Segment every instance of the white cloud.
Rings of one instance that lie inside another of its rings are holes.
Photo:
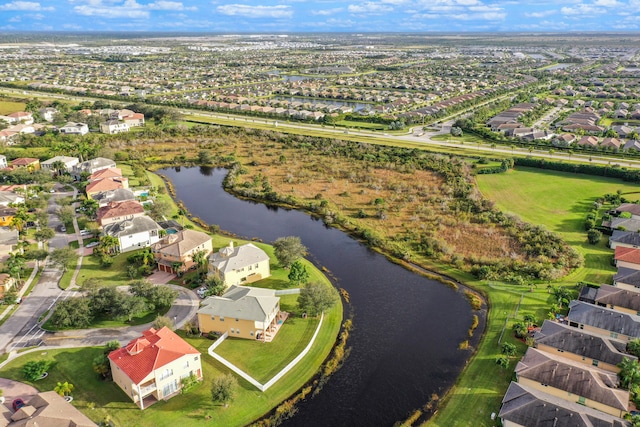
[[[393,11],[393,7],[379,3],[367,1],[360,4],[354,5],[349,5],[347,9],[349,13],[356,14],[378,14],[391,12]]]
[[[143,10],[141,5],[134,0],[126,0],[122,5],[115,5],[113,1],[107,1],[108,4],[104,4],[102,0],[89,0],[86,5],[74,6],[74,11],[80,15],[89,16],[98,16],[104,18],[122,18],[137,19],[141,18],[145,19],[149,17],[149,10]]]
[[[53,11],[56,9],[53,7],[43,7],[39,2],[21,1],[12,1],[14,2],[7,3],[0,5],[0,11],[4,10],[19,11]]]
[[[612,7],[618,7],[623,6],[621,3],[616,0],[595,0],[593,4],[597,6]]]
[[[536,12],[525,13],[524,15],[525,17],[534,18],[542,18],[556,14],[558,12],[555,10],[548,10],[544,11]]]
[[[339,13],[344,11],[344,8],[333,8],[331,9],[313,10],[312,9],[311,14],[317,16],[327,16]]]
[[[197,7],[194,6],[190,7],[185,7],[182,2],[168,1],[164,0],[160,0],[153,3],[149,3],[149,4],[145,6],[152,10],[180,11],[196,11]],[[142,5],[143,7],[146,5]]]
[[[601,8],[595,7],[592,5],[582,4],[578,4],[574,7],[562,7],[560,12],[564,15],[576,16],[587,15],[598,15],[605,14],[606,10]]]
[[[265,6],[255,6],[239,4],[231,4],[219,6],[215,9],[220,13],[229,16],[240,16],[250,18],[289,18],[293,16],[293,11],[291,7],[287,5]]]

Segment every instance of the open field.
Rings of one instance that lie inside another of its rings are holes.
[[[0,103],[0,115],[5,115],[10,114],[15,112],[24,111],[26,104],[22,102],[10,101],[2,100]]]
[[[475,177],[484,196],[496,202],[499,208],[507,213],[512,213],[533,224],[541,224],[551,231],[560,234],[566,242],[581,252],[585,259],[585,267],[564,278],[563,283],[573,284],[581,280],[598,283],[610,283],[611,275],[616,269],[609,263],[613,252],[606,247],[606,237],[596,246],[588,244],[584,227],[584,220],[593,202],[600,196],[620,190],[626,198],[633,201],[640,198],[640,188],[635,184],[626,183],[620,180],[552,171],[544,171],[528,168],[518,168],[505,174],[485,175]]]

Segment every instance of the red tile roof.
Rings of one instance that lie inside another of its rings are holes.
[[[120,168],[108,168],[97,171],[88,177],[88,181],[91,182],[102,179],[109,178],[122,178],[122,172]]]
[[[614,259],[617,261],[630,262],[628,263],[640,264],[640,250],[638,249],[625,247],[617,246],[615,250],[615,255]]]
[[[14,166],[27,166],[40,161],[38,160],[40,159],[32,158],[18,158],[14,160],[9,163]]]
[[[149,374],[178,359],[186,355],[199,355],[200,353],[194,348],[169,329],[166,326],[159,330],[153,328],[143,331],[143,336],[133,340],[123,347],[110,353],[108,357],[115,364],[136,384],[140,384]]]
[[[104,219],[140,214],[144,214],[145,211],[143,206],[138,201],[130,200],[119,202],[111,202],[104,206],[99,208],[96,215],[99,223]]]
[[[87,185],[85,190],[87,194],[92,194],[100,192],[118,189],[125,188],[121,180],[125,180],[127,178],[121,178],[117,180],[109,179],[103,179],[96,181],[92,182]]]

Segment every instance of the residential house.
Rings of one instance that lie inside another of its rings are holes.
[[[572,402],[549,394],[527,385],[512,381],[502,401],[502,405],[498,416],[502,422],[502,427],[596,427],[631,427],[631,423],[623,419],[585,406],[579,403]]]
[[[145,215],[144,207],[137,201],[131,200],[120,202],[111,202],[104,206],[98,208],[97,213],[97,222],[103,227],[113,223],[133,219],[133,218]]]
[[[271,289],[265,289],[246,286],[238,286],[232,285],[224,295],[208,297],[197,312],[199,326],[202,333],[214,332],[219,333],[228,332],[231,337],[269,341],[273,339],[286,315],[280,313],[280,298],[275,296],[275,291]]]
[[[593,148],[598,146],[598,140],[599,139],[594,136],[583,136],[576,144],[576,145],[581,146],[591,147]]]
[[[16,124],[23,124],[30,125],[34,123],[34,121],[32,113],[28,112],[16,112],[10,114],[6,115],[13,120],[9,123]]]
[[[12,224],[13,219],[17,211],[15,208],[4,206],[0,206],[0,227],[10,227]]]
[[[629,391],[617,389],[618,379],[615,373],[584,365],[558,355],[546,353],[535,348],[529,348],[515,368],[515,373],[518,383],[525,385],[551,395],[595,409],[617,417],[622,417],[628,412],[629,398]]]
[[[86,135],[89,131],[88,125],[84,123],[74,122],[67,122],[66,124],[58,129],[60,133],[70,135]]]
[[[145,122],[144,114],[140,113],[134,113],[124,118],[123,119],[124,123],[128,125],[130,127],[128,128],[135,127],[144,126]]]
[[[10,162],[10,167],[15,169],[16,168],[25,168],[31,171],[40,170],[40,163],[39,159],[33,158],[17,158]]]
[[[195,265],[192,257],[195,252],[200,251],[204,251],[206,257],[213,251],[211,237],[205,233],[193,230],[185,229],[173,234],[169,234],[151,247],[160,271],[175,273],[185,271]]]
[[[602,223],[603,227],[607,227],[613,230],[633,232],[636,233],[640,230],[640,219],[618,217],[614,217],[609,220]]]
[[[0,412],[0,425],[8,427],[36,427],[40,426],[47,427],[95,427],[99,426],[77,409],[64,398],[54,391],[45,391],[37,394],[30,399],[27,404],[10,415],[10,421],[6,423]]]
[[[151,246],[159,241],[159,232],[161,228],[157,223],[147,216],[138,216],[131,219],[118,222],[113,222],[103,227],[103,234],[118,238],[118,251],[125,252]]]
[[[640,249],[624,247],[618,245],[615,249],[614,258],[615,265],[618,267],[623,267],[633,269],[640,270]]]
[[[167,326],[159,330],[152,328],[142,332],[142,336],[131,341],[125,346],[108,354],[110,362],[113,380],[137,406],[143,409],[150,404],[162,399],[167,400],[177,394],[182,388],[184,379],[192,375],[199,380],[203,379],[200,353],[193,347],[173,332]]]
[[[25,199],[23,196],[12,191],[0,191],[0,206],[7,206],[11,204],[24,203]]]
[[[0,169],[4,169],[8,167],[7,160],[5,155],[0,155]]]
[[[636,140],[628,140],[625,144],[623,150],[626,151],[640,151],[640,141]]]
[[[93,195],[98,193],[120,189],[128,189],[128,178],[124,177],[118,178],[111,178],[99,179],[91,182],[85,187],[86,197],[91,199]]]
[[[129,189],[120,188],[120,189],[105,191],[98,193],[92,195],[92,199],[97,201],[100,207],[106,206],[110,203],[115,202],[121,202],[129,200],[137,200],[134,192]]]
[[[227,287],[231,285],[240,285],[254,282],[270,276],[269,256],[261,249],[251,243],[240,246],[234,248],[232,240],[227,247],[223,247],[218,252],[210,254],[209,261],[209,274],[219,277]]]
[[[626,342],[632,339],[640,337],[640,317],[635,315],[620,312],[610,309],[593,305],[585,302],[575,300],[570,302],[567,318],[570,326],[585,330],[590,333],[599,335]]]
[[[614,138],[608,137],[603,139],[600,145],[603,148],[608,148],[614,150],[619,150],[623,143],[623,141],[617,138]]]
[[[640,291],[640,271],[626,268],[619,268],[613,279],[613,286],[624,289],[628,289],[634,291]]]
[[[42,169],[53,170],[52,166],[59,162],[63,163],[67,172],[71,172],[75,166],[79,164],[79,160],[77,157],[63,156],[56,156],[52,158],[41,163]]]
[[[54,108],[50,107],[47,107],[39,109],[39,111],[41,118],[47,122],[53,122],[55,114],[58,113],[58,110]]]
[[[116,167],[108,168],[97,171],[93,173],[87,177],[87,182],[91,183],[105,179],[112,179],[110,180],[122,179],[127,180],[123,176],[121,169]]]
[[[559,354],[564,357],[589,366],[596,366],[607,371],[616,373],[620,371],[617,365],[625,358],[636,359],[636,357],[625,353],[626,343],[591,333],[555,321],[545,320],[540,330],[534,332],[535,348],[544,352],[554,354]]]
[[[120,122],[117,120],[108,120],[108,121],[100,123],[100,132],[107,134],[116,134],[130,131],[129,130],[129,125],[124,122]]]
[[[72,175],[74,179],[78,180],[82,179],[82,174],[90,175],[100,170],[110,168],[115,168],[116,166],[115,161],[105,158],[99,157],[91,160],[85,161],[77,165],[73,168]]]
[[[635,290],[627,289],[605,284],[597,288],[584,286],[579,294],[579,300],[592,304],[635,315],[640,315],[640,290]]]
[[[19,233],[17,229],[12,229],[8,227],[0,227],[0,262],[3,262],[7,260],[10,254],[10,253],[14,251],[18,243],[19,237]]]
[[[2,298],[6,292],[13,288],[16,284],[16,280],[8,274],[4,273],[0,274],[0,298]]]
[[[628,138],[634,132],[636,132],[635,129],[625,125],[615,125],[613,126],[612,127],[612,131],[613,130],[617,133],[620,138]]]
[[[616,249],[617,247],[640,248],[640,233],[635,232],[631,231],[613,230],[613,234],[609,239],[609,245],[612,249]]]
[[[636,203],[624,203],[619,206],[611,211],[615,215],[619,215],[624,212],[629,212],[632,218],[640,219],[640,205]]]

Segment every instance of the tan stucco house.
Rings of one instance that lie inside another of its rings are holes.
[[[226,286],[239,285],[255,282],[262,279],[270,276],[269,256],[261,249],[251,243],[236,247],[230,242],[228,246],[221,249],[217,252],[210,255],[209,260],[209,274],[214,275],[222,279]]]
[[[190,268],[195,264],[192,258],[193,254],[198,251],[204,250],[207,257],[212,251],[212,244],[211,237],[205,233],[193,230],[185,229],[173,234],[169,234],[151,247],[159,270],[171,273],[178,273],[175,269],[175,263],[181,263],[180,271],[184,271]]]
[[[280,298],[275,295],[275,291],[271,289],[265,289],[246,286],[232,286],[223,296],[213,296],[206,299],[197,313],[201,333],[213,332],[222,334],[228,332],[230,337],[271,341],[287,315],[280,313]]]
[[[168,328],[164,327],[159,330],[152,328],[142,332],[142,336],[133,340],[123,347],[110,353],[109,358],[114,382],[126,393],[128,397],[142,409],[151,404],[162,399],[166,400],[177,394],[182,387],[182,380],[192,374],[199,380],[203,379],[200,353],[194,348]]]

